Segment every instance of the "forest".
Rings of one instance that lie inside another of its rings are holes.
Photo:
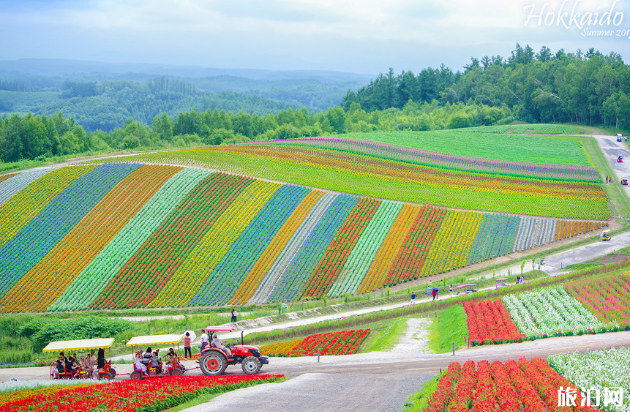
[[[356,92],[349,90],[341,103],[346,109],[353,103],[359,103],[367,112],[403,107],[410,101],[421,103],[437,101],[441,104],[453,103],[482,104],[492,107],[507,106],[519,120],[530,122],[569,122],[590,125],[601,125],[630,129],[630,68],[616,52],[605,55],[593,49],[568,53],[561,49],[555,52],[544,46],[537,53],[529,46],[523,47],[518,44],[509,57],[495,56],[471,59],[462,72],[455,73],[446,67],[422,69],[417,75],[410,71],[404,71],[397,75],[391,67],[386,74],[381,74]]]

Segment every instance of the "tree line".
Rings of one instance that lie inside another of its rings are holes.
[[[403,107],[367,112],[357,103],[353,103],[346,109],[340,106],[330,108],[325,112],[312,112],[305,108],[280,110],[277,114],[270,113],[263,115],[251,114],[241,110],[236,113],[224,110],[215,110],[181,112],[173,117],[163,113],[155,117],[150,125],[128,118],[123,127],[107,132],[101,130],[87,131],[71,117],[67,117],[61,112],[51,116],[27,114],[23,116],[15,114],[0,120],[0,161],[9,163],[24,160],[43,160],[58,156],[95,152],[105,152],[119,150],[198,146],[269,140],[278,140],[357,132],[412,130],[416,131],[488,125],[515,120],[512,113],[507,107],[492,107],[481,104],[466,105],[462,103],[441,105],[435,102],[421,104],[410,101]]]
[[[416,75],[408,70],[396,75],[391,68],[357,91],[348,91],[342,103],[345,108],[356,102],[368,112],[403,107],[410,101],[425,103],[435,101],[443,105],[449,103],[483,104],[492,107],[507,106],[519,120],[530,122],[572,122],[593,125],[613,126],[624,129],[630,128],[630,68],[616,52],[605,55],[593,49],[584,52],[567,53],[562,49],[554,53],[544,45],[537,53],[529,46],[523,47],[518,44],[509,57],[495,56],[473,57],[462,72],[455,73],[442,65],[439,69],[425,68]]]

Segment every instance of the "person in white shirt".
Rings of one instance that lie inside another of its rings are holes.
[[[208,335],[207,335],[205,330],[202,329],[202,333],[200,338],[201,340],[201,351],[202,353],[204,349],[208,343]]]
[[[143,361],[143,356],[142,351],[137,351],[136,354],[134,363],[136,371],[137,370],[141,370],[143,375],[146,375],[147,367],[142,361]]]

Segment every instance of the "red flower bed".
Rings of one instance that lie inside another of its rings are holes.
[[[371,329],[364,329],[360,330],[355,330],[311,335],[306,338],[297,346],[287,353],[288,356],[316,356],[318,349],[321,349],[320,355],[344,355],[353,354],[357,351],[359,346],[368,334]]]
[[[576,407],[558,407],[558,389],[570,386],[580,392],[578,388],[554,370],[542,359],[537,358],[530,360],[523,358],[517,362],[509,360],[504,363],[495,360],[491,365],[486,361],[480,361],[476,369],[474,361],[467,361],[462,368],[459,363],[452,363],[440,380],[424,411],[428,412],[496,411],[516,412],[523,411],[599,411],[593,407],[581,406],[581,395],[577,396]]]
[[[598,319],[604,322],[616,321],[621,325],[630,325],[630,275],[625,274],[592,280],[587,280],[566,284],[565,287],[568,293],[574,297],[589,310],[596,315]]]
[[[511,340],[520,342],[526,335],[519,333],[517,328],[503,304],[501,299],[497,299],[493,302],[492,300],[484,301],[473,301],[463,303],[464,309],[467,315],[467,319],[469,334],[469,338],[472,345],[488,343],[500,343]]]
[[[52,394],[46,394],[38,395],[12,402],[1,406],[0,411],[51,411],[62,412],[91,411],[95,410],[102,411],[143,412],[162,410],[187,401],[203,393],[218,393],[260,383],[272,382],[284,377],[281,375],[232,375],[215,377],[207,376],[191,376],[169,377],[139,381],[131,380],[115,382],[59,391]]]

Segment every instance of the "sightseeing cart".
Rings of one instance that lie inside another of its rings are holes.
[[[507,285],[508,278],[496,278],[495,281],[496,281],[496,285],[495,289],[498,289],[502,287],[506,287]]]
[[[456,295],[463,294],[475,293],[476,291],[475,286],[477,285],[473,284],[462,284],[464,285],[459,285],[454,287],[455,290],[456,288]]]
[[[211,337],[214,332],[232,332],[233,326],[207,326],[206,331],[210,335],[209,343],[204,349],[201,354],[200,362],[200,368],[205,375],[219,375],[224,373],[228,365],[232,365],[241,364],[243,372],[248,375],[258,373],[263,365],[269,363],[267,356],[262,356],[258,347],[247,345],[244,344],[243,332],[241,332],[241,344],[233,347],[227,347],[229,352],[222,348],[215,347]]]
[[[115,338],[100,338],[96,339],[88,339],[64,341],[56,341],[50,343],[41,351],[45,353],[50,352],[64,352],[67,356],[71,352],[85,350],[103,350],[108,349],[108,356],[109,360],[102,358],[103,366],[99,367],[96,375],[99,380],[113,380],[116,376],[116,372],[111,365],[111,347],[114,342]],[[87,379],[90,371],[79,369],[78,374],[68,369],[65,362],[63,370],[59,369],[54,362],[50,367],[50,375],[51,379],[73,379],[75,376],[81,379]]]
[[[171,348],[177,346],[176,353],[179,353],[179,343],[183,340],[184,334],[170,334],[166,335],[153,335],[132,337],[125,345],[132,348],[132,360],[135,354],[135,350],[150,347],[154,347],[160,345],[169,345]],[[130,374],[130,379],[137,380],[167,376],[178,376],[182,375],[186,372],[186,368],[180,361],[178,356],[171,358],[171,365],[164,364],[161,370],[150,365],[152,364],[147,365],[147,369],[146,374],[136,368],[134,362],[134,371]]]

